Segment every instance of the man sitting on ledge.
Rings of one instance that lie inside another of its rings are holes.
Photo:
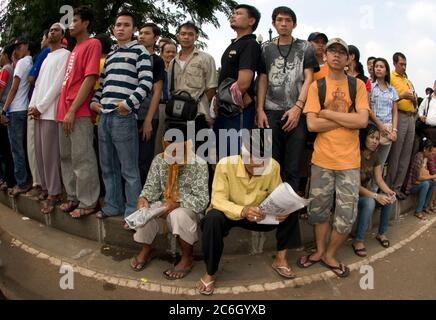
[[[232,228],[237,227],[253,231],[262,232],[271,231],[277,228],[277,254],[271,267],[284,278],[293,279],[295,275],[286,261],[287,249],[291,248],[295,242],[295,237],[292,232],[293,225],[291,219],[287,216],[277,218],[279,225],[263,225],[257,224],[266,218],[258,206],[282,183],[280,172],[280,166],[272,157],[272,152],[265,156],[265,145],[272,145],[265,140],[264,131],[260,129],[260,138],[254,129],[243,141],[241,155],[225,158],[220,161],[216,168],[212,191],[211,208],[201,223],[203,233],[202,237],[203,253],[207,271],[197,284],[198,291],[204,295],[213,295],[216,276],[224,247],[223,238],[227,236]]]
[[[131,266],[135,271],[142,271],[152,257],[152,244],[156,236],[162,228],[162,223],[166,223],[168,230],[177,238],[182,251],[182,257],[180,263],[164,272],[164,276],[169,280],[177,280],[186,277],[191,271],[193,267],[193,245],[198,241],[197,226],[197,215],[205,211],[209,202],[208,177],[208,167],[205,161],[195,156],[192,152],[192,141],[188,139],[186,124],[176,128],[167,125],[168,129],[180,129],[168,133],[177,135],[177,140],[172,143],[164,142],[166,152],[156,156],[151,166],[146,183],[138,201],[137,208],[149,208],[151,204],[161,201],[165,207],[165,211],[160,217],[149,222],[143,227],[137,230],[134,236],[135,241],[144,245],[138,256],[132,259]]]

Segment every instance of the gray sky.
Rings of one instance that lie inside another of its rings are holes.
[[[257,7],[263,16],[256,34],[261,34],[266,41],[269,37],[268,30],[272,28],[275,36],[275,31],[271,24],[271,16],[273,9],[279,6],[288,6],[296,12],[298,24],[293,36],[305,40],[312,31],[321,31],[326,33],[330,38],[341,37],[348,43],[357,46],[361,52],[361,61],[364,65],[366,71],[366,61],[368,56],[384,57],[392,64],[392,57],[395,52],[400,51],[408,57],[408,74],[420,96],[424,96],[425,87],[433,87],[433,83],[436,79],[436,1],[432,0],[413,1],[401,0],[393,1],[359,0],[338,0],[322,1],[296,0],[290,1],[268,0],[252,0],[238,3],[248,3]],[[218,30],[211,26],[203,27],[210,38],[206,51],[214,56],[217,66],[221,65],[221,56],[235,34],[224,15],[218,15],[222,27]]]

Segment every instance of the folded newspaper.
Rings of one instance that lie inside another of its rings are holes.
[[[259,207],[266,216],[264,220],[257,224],[270,225],[277,225],[280,223],[275,219],[280,216],[286,216],[298,211],[304,208],[309,205],[310,201],[299,196],[297,194],[288,183],[283,183],[273,191],[263,203]]]
[[[126,223],[128,224],[129,228],[135,230],[139,228],[144,227],[147,223],[153,219],[158,217],[165,212],[165,208],[161,202],[158,202],[151,205],[150,208],[143,208],[133,213],[125,219]]]

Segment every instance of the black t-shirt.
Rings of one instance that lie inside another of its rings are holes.
[[[261,46],[256,40],[256,36],[252,34],[241,37],[239,40],[232,40],[232,44],[227,48],[222,57],[221,64],[222,66],[219,79],[219,86],[226,78],[231,78],[237,80],[239,75],[239,70],[250,69],[255,73],[258,72],[261,60]],[[255,94],[255,75],[247,92],[254,102]]]
[[[165,64],[162,58],[155,54],[152,54],[151,57],[153,68],[153,84],[158,83],[156,82],[161,81],[165,82],[166,75],[165,68]],[[150,97],[146,97],[142,103],[138,113],[138,120],[145,120],[146,117],[148,113],[149,107],[151,100],[151,95]],[[159,117],[159,112],[155,112],[154,119],[158,119]],[[167,88],[163,88],[164,91]]]

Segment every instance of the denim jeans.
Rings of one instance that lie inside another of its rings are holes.
[[[371,218],[377,206],[381,208],[381,213],[378,234],[381,235],[385,235],[388,229],[389,221],[391,210],[393,206],[389,205],[382,206],[376,203],[376,200],[371,198],[365,197],[360,197],[358,205],[358,217],[357,224],[356,241],[364,241],[366,232],[368,228]]]
[[[27,111],[22,111],[18,112],[10,112],[9,117],[10,121],[8,127],[9,138],[10,142],[12,155],[14,163],[14,173],[17,184],[20,188],[25,188],[28,184],[28,177],[26,157],[26,152],[25,141],[27,138],[26,132],[27,126]]]
[[[104,214],[108,216],[116,216],[124,213],[125,217],[136,211],[136,204],[141,191],[140,175],[138,163],[138,141],[137,122],[134,115],[122,116],[115,112],[101,116],[99,127],[99,141],[100,161],[103,178],[106,191],[105,200],[105,205],[103,209]],[[125,181],[125,193],[123,193],[123,186],[122,177]],[[123,199],[125,194],[126,200]]]
[[[159,124],[159,119],[153,119],[152,124],[153,132],[150,141],[142,140],[142,130],[139,134],[139,163],[141,183],[142,187],[145,184],[148,174],[150,168],[155,154],[156,137]],[[137,121],[138,128],[138,132],[142,129],[144,121]]]
[[[429,206],[436,183],[432,180],[427,180],[413,187],[410,191],[411,194],[417,194],[417,202],[416,213],[420,213]]]

